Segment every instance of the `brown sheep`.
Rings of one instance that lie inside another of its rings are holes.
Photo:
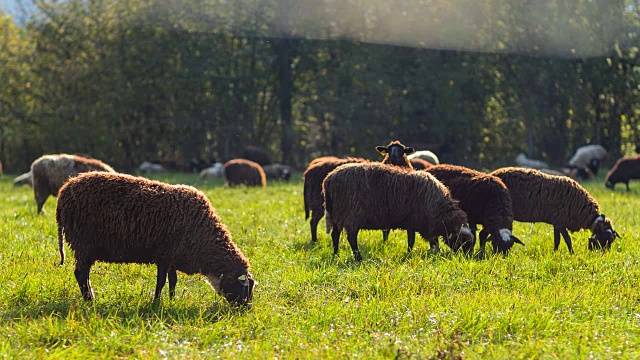
[[[577,182],[569,177],[544,174],[538,170],[513,167],[509,167],[496,170],[490,174],[496,176],[502,180],[509,190],[511,197],[514,220],[522,222],[544,222],[554,226],[554,250],[558,250],[561,233],[570,253],[574,252],[568,231],[574,232],[583,229],[591,229],[592,235],[589,239],[589,249],[607,249],[619,234],[613,228],[612,221],[600,213],[600,208],[596,200]]]
[[[62,154],[46,155],[35,160],[31,165],[32,181],[34,193],[37,205],[37,212],[41,213],[44,204],[50,195],[57,196],[60,189],[65,182],[71,177],[76,176],[81,173],[92,171],[99,171],[115,173],[115,170],[108,165],[98,160],[81,157],[76,155]]]
[[[384,160],[383,158],[382,163],[387,164],[413,169],[407,155],[414,153],[416,151],[411,147],[407,147],[398,141],[391,141],[388,145],[384,146],[377,146],[376,149],[380,154],[384,155]]]
[[[261,166],[270,165],[272,162],[271,156],[267,150],[261,147],[249,145],[244,148],[242,153],[240,157],[257,163]]]
[[[409,160],[412,166],[415,170],[424,170],[429,168],[433,166],[433,164],[432,164],[427,161],[420,158],[411,158]]]
[[[228,185],[232,187],[237,185],[256,186],[266,186],[267,181],[265,173],[261,166],[257,163],[246,159],[234,159],[224,163],[224,175],[227,181]]]
[[[187,274],[203,274],[214,289],[232,303],[246,305],[251,302],[254,284],[247,260],[232,241],[231,236],[205,194],[193,187],[185,185],[172,185],[131,175],[90,172],[74,177],[61,188],[57,204],[56,217],[58,228],[58,242],[62,265],[65,259],[63,237],[74,252],[76,264],[74,273],[84,299],[92,300],[94,296],[89,277],[90,269],[95,262],[156,264],[157,268],[157,280],[154,298],[159,298],[168,276],[170,297],[174,296],[178,270]]]
[[[475,237],[476,224],[480,224],[484,227],[480,234],[480,247],[482,252],[490,234],[494,252],[507,253],[515,243],[523,244],[518,238],[512,235],[513,214],[511,197],[505,185],[499,178],[465,167],[453,165],[436,165],[424,170],[433,175],[449,189],[453,198],[459,201],[460,208],[466,212],[470,227]]]
[[[315,159],[310,163],[303,175],[304,183],[303,195],[304,199],[305,219],[309,219],[310,212],[311,214],[310,229],[311,227],[312,242],[317,242],[317,226],[319,222],[325,214],[324,203],[324,197],[322,193],[322,183],[326,176],[333,170],[342,165],[350,163],[358,163],[369,162],[369,160],[358,158],[348,158],[342,159],[330,156]],[[327,218],[327,234],[330,229],[329,220]]]
[[[633,156],[627,156],[620,158],[607,174],[605,181],[605,185],[607,188],[614,189],[616,184],[620,182],[625,183],[627,191],[629,191],[629,181],[632,179],[640,179],[640,155],[635,155]]]
[[[456,251],[461,248],[468,253],[473,249],[473,236],[467,225],[467,216],[443,184],[430,174],[422,171],[411,171],[398,167],[375,163],[354,163],[340,166],[329,174],[324,181],[323,186],[326,210],[331,217],[334,254],[337,254],[340,234],[344,228],[347,232],[347,237],[356,261],[362,260],[357,244],[357,236],[360,229],[405,229],[408,233],[408,247],[410,251],[414,244],[416,231],[431,244],[432,248],[438,248],[438,237],[443,236],[447,245]]]

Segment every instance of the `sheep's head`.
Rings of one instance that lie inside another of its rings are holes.
[[[456,252],[461,249],[467,255],[472,253],[475,243],[475,237],[473,233],[468,226],[464,225],[459,232],[455,232],[450,234],[446,239],[446,243],[452,250]]]
[[[207,276],[208,280],[214,289],[231,303],[235,305],[239,305],[251,307],[253,295],[253,290],[256,284],[250,273],[246,271],[242,271],[232,275],[230,274],[224,274],[217,279]]]
[[[377,146],[376,149],[378,152],[384,156],[383,163],[390,164],[398,166],[407,167],[411,168],[412,167],[407,156],[415,152],[414,148],[405,146],[398,141],[391,141],[388,145],[384,146]]]
[[[606,187],[610,189],[614,189],[615,184],[609,180],[607,180],[605,184]]]
[[[513,246],[516,243],[523,245],[525,244],[522,241],[516,237],[512,235],[510,230],[505,228],[491,234],[491,240],[493,248],[493,253],[499,253],[503,255],[507,255],[509,251]]]
[[[592,234],[589,239],[588,246],[590,250],[602,249],[603,250],[609,249],[614,240],[621,237],[613,228],[611,220],[606,218],[604,214],[600,214],[594,221],[591,227]]]

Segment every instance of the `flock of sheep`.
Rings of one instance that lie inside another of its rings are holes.
[[[513,221],[549,223],[554,226],[554,250],[558,249],[561,236],[572,254],[573,248],[568,231],[590,230],[589,249],[607,249],[618,236],[611,221],[602,213],[597,202],[578,182],[567,176],[560,176],[522,167],[509,167],[486,173],[460,166],[439,163],[437,156],[429,151],[416,151],[395,140],[387,145],[375,147],[384,157],[380,162],[357,158],[320,157],[311,161],[303,175],[305,218],[310,218],[311,240],[316,243],[318,222],[326,215],[326,231],[331,233],[334,253],[338,252],[340,233],[344,230],[356,261],[362,260],[357,243],[358,232],[365,229],[382,231],[384,241],[392,229],[406,229],[409,252],[414,245],[416,231],[434,248],[438,250],[440,237],[451,250],[470,254],[475,247],[477,226],[481,225],[479,248],[482,253],[489,240],[494,252],[506,255],[515,243],[525,244],[512,233]],[[159,298],[168,278],[170,298],[174,296],[178,270],[187,274],[201,273],[213,288],[233,304],[251,305],[255,282],[249,270],[249,262],[234,243],[230,234],[204,193],[192,186],[167,184],[141,177],[118,173],[104,162],[73,155],[44,155],[33,162],[30,171],[14,179],[14,185],[32,184],[39,214],[49,195],[57,196],[56,216],[61,264],[65,261],[64,239],[74,252],[76,264],[74,273],[84,299],[90,300],[94,297],[89,278],[90,269],[95,262],[156,264],[157,268],[155,299]],[[225,176],[228,185],[265,186],[268,168],[248,159],[235,159],[213,166],[216,176]],[[640,178],[640,156],[621,158],[607,175],[606,186],[613,188],[618,181],[627,184],[630,179]],[[290,179],[290,167],[274,164],[274,178]]]

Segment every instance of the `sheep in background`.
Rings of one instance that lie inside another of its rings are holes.
[[[245,305],[251,303],[254,284],[247,260],[232,241],[231,236],[205,194],[193,187],[185,185],[172,185],[129,175],[91,172],[73,178],[62,187],[57,203],[56,216],[58,228],[58,242],[62,265],[65,259],[63,236],[74,252],[76,264],[74,273],[84,299],[92,300],[94,296],[89,277],[91,267],[95,262],[156,264],[157,268],[155,299],[159,298],[168,276],[170,297],[174,297],[178,270],[187,274],[202,273],[213,288],[230,302]]]
[[[200,179],[206,180],[207,179],[223,177],[224,175],[224,166],[222,163],[218,162],[211,167],[202,170],[199,175]]]
[[[480,249],[483,254],[488,236],[492,242],[494,253],[507,254],[515,242],[524,245],[517,237],[512,235],[512,229],[513,218],[512,203],[509,191],[505,185],[499,178],[474,170],[460,166],[444,164],[433,166],[425,170],[445,185],[450,191],[452,197],[459,202],[459,206],[467,214],[469,225],[475,237],[476,224],[480,224],[484,227],[480,233]]]
[[[333,170],[342,165],[350,163],[360,163],[369,162],[369,160],[358,158],[348,158],[342,159],[335,157],[330,156],[313,159],[303,174],[304,183],[303,194],[304,199],[305,219],[309,219],[309,215],[311,214],[310,226],[311,230],[312,242],[317,242],[317,226],[320,220],[325,216],[324,199],[322,191],[322,184],[326,176]],[[326,232],[329,233],[330,229],[330,220],[326,218]]]
[[[420,158],[413,158],[409,160],[414,170],[424,170],[429,168],[433,166],[433,164],[432,164],[427,161]]]
[[[632,179],[640,179],[640,155],[635,155],[633,156],[627,156],[620,158],[607,174],[605,181],[605,185],[607,188],[614,189],[616,184],[620,182],[625,183],[627,191],[629,191],[629,181]]]
[[[411,159],[419,158],[426,161],[431,164],[436,165],[440,164],[439,160],[435,153],[432,152],[432,151],[426,150],[415,151],[414,153],[409,155],[408,158]]]
[[[249,145],[244,148],[240,158],[246,159],[257,163],[261,166],[268,165],[272,163],[271,155],[269,153],[266,149],[256,146]]]
[[[115,170],[108,165],[98,160],[84,158],[76,155],[62,154],[45,155],[35,160],[31,166],[32,180],[34,193],[37,205],[37,212],[41,213],[44,204],[50,195],[57,196],[60,189],[69,178],[85,172],[94,171],[99,171],[115,173]]]
[[[224,168],[224,174],[228,185],[232,187],[237,185],[256,186],[260,186],[264,187],[267,183],[266,176],[262,168],[258,163],[245,159],[234,159],[225,163]]]
[[[28,172],[23,174],[17,177],[13,180],[13,186],[17,186],[26,185],[32,186],[33,179],[31,170]]]
[[[263,166],[263,167],[267,180],[280,180],[289,181],[292,173],[292,169],[290,166],[277,163],[272,164]]]
[[[524,153],[520,153],[516,156],[515,161],[516,165],[522,167],[535,169],[550,168],[548,164],[546,162],[532,159],[528,158]]]
[[[166,173],[167,171],[165,167],[160,164],[156,163],[153,163],[145,161],[138,167],[138,171],[142,173],[143,174],[153,174]]]
[[[414,244],[416,230],[424,238],[428,240],[432,248],[438,248],[438,237],[443,236],[448,246],[455,251],[461,248],[466,252],[473,250],[473,236],[467,225],[467,216],[450,194],[448,189],[432,175],[423,171],[410,171],[403,168],[376,163],[353,163],[340,166],[329,174],[324,181],[323,186],[326,210],[331,217],[334,254],[337,254],[340,234],[344,228],[347,232],[347,237],[356,261],[362,260],[357,244],[357,236],[360,229],[405,229],[408,233],[408,247],[410,251]]]
[[[548,175],[534,169],[528,169],[513,167],[509,167],[496,170],[490,173],[502,180],[509,190],[511,197],[514,220],[522,222],[544,222],[554,226],[554,250],[558,250],[561,233],[570,253],[573,253],[572,243],[567,230],[574,232],[583,229],[591,229],[592,235],[589,239],[589,249],[607,249],[619,234],[613,228],[612,222],[600,213],[600,208],[596,200],[577,182],[569,177]]]
[[[384,156],[382,163],[387,164],[413,169],[411,164],[407,156],[415,152],[415,150],[411,147],[407,147],[398,141],[391,141],[388,145],[384,146],[376,146],[377,151]]]
[[[584,179],[588,179],[592,177],[590,174],[597,175],[602,162],[607,157],[607,151],[602,145],[587,145],[577,149],[573,157],[568,161],[568,167],[572,169],[578,169],[577,177],[578,176]]]

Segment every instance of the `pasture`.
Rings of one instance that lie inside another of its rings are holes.
[[[253,276],[259,283],[255,290],[253,310],[234,310],[199,277],[178,274],[177,297],[170,301],[166,286],[160,303],[153,303],[156,267],[144,265],[96,264],[91,273],[96,299],[90,303],[83,301],[73,274],[73,253],[67,246],[67,263],[59,267],[54,198],[49,198],[38,217],[31,187],[12,188],[13,174],[0,178],[0,261],[3,281],[0,290],[0,354],[10,358],[317,358],[640,358],[640,235],[640,184],[632,182],[629,194],[620,185],[614,193],[603,186],[604,171],[596,181],[583,182],[622,236],[607,253],[587,251],[587,231],[572,234],[576,254],[571,256],[563,242],[558,252],[553,252],[553,233],[551,225],[514,223],[514,232],[527,246],[516,245],[509,257],[491,256],[481,261],[454,254],[444,244],[439,254],[430,253],[428,243],[418,236],[413,252],[406,254],[406,232],[396,230],[385,244],[380,231],[362,231],[358,239],[364,261],[357,265],[343,233],[339,256],[333,257],[330,239],[324,232],[324,220],[319,225],[319,242],[311,245],[308,221],[304,220],[301,174],[295,172],[291,183],[270,183],[265,189],[225,188],[221,180],[201,182],[196,175],[172,174],[156,177],[164,182],[193,184],[205,192],[251,263]]]

